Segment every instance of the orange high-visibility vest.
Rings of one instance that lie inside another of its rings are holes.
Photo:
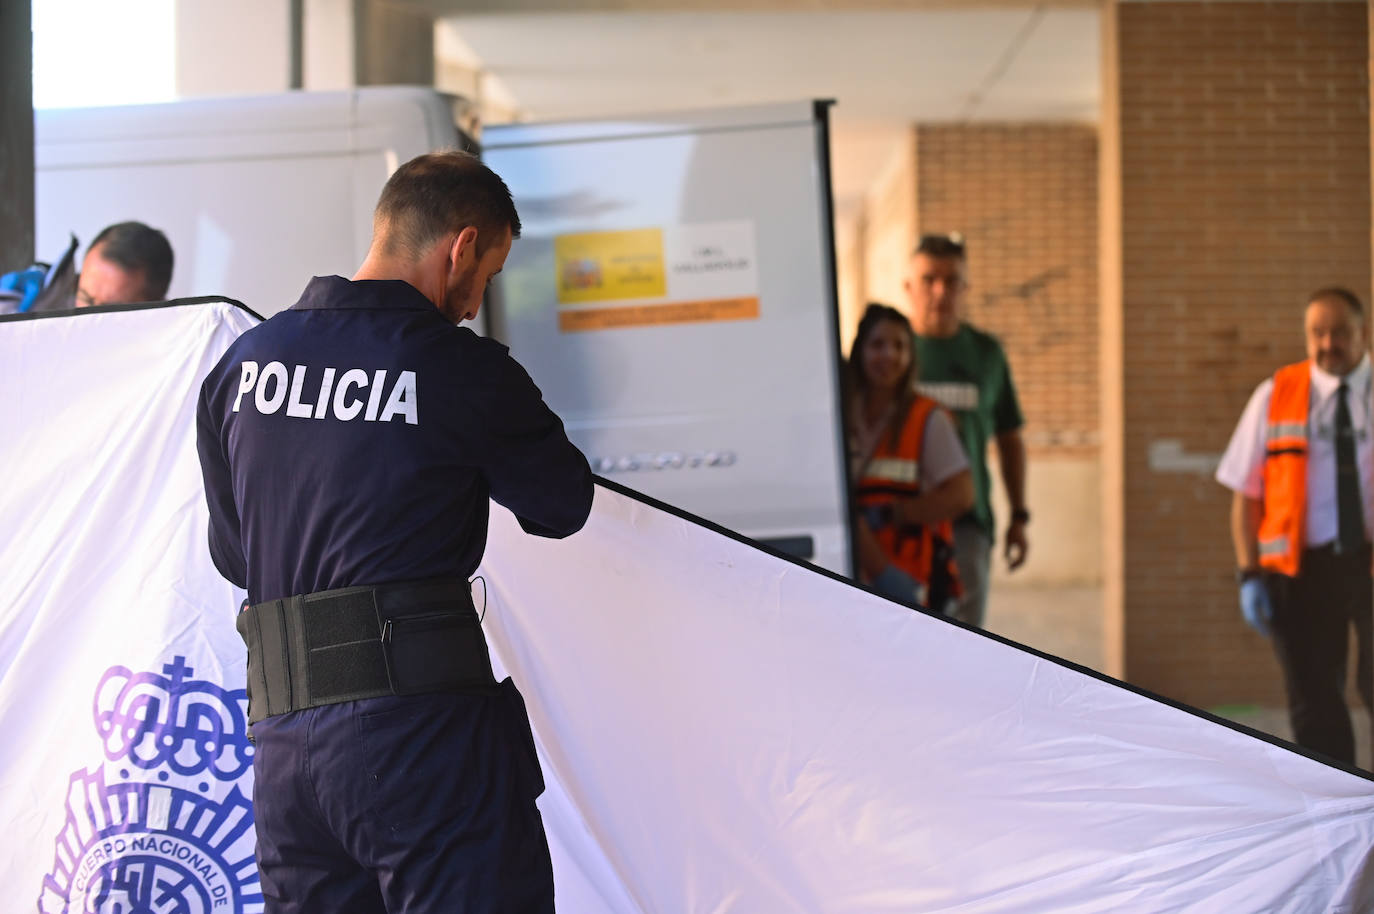
[[[953,527],[950,520],[931,525],[902,526],[895,523],[884,524],[873,531],[878,544],[894,565],[912,577],[921,587],[917,602],[928,608],[941,610],[947,597],[963,595],[954,562]],[[891,435],[885,432],[856,485],[855,502],[860,510],[894,504],[900,498],[921,494],[920,464],[925,428],[931,413],[941,407],[932,399],[917,395],[913,401],[894,448]]]
[[[1259,562],[1265,569],[1295,577],[1299,571],[1301,554],[1305,545],[1306,483],[1308,455],[1308,421],[1310,390],[1310,360],[1282,367],[1275,375],[1268,414],[1263,472],[1263,514],[1258,533]]]

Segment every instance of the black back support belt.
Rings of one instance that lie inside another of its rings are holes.
[[[248,648],[249,723],[279,714],[327,704],[390,695],[406,695],[495,685],[488,652],[467,582],[460,578],[436,578],[413,582],[336,589],[253,604],[240,613],[236,625]]]

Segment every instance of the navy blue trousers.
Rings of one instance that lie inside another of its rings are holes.
[[[549,914],[554,911],[552,871],[545,834],[535,800],[544,788],[523,702],[510,679],[487,691],[379,698],[331,705],[266,718],[251,728],[256,741],[254,803],[259,870],[268,914]]]
[[[1374,659],[1371,655],[1372,630],[1371,601],[1374,597],[1374,582],[1371,578],[1371,549],[1366,548],[1338,556],[1329,546],[1303,551],[1300,574],[1295,578],[1274,574],[1264,577],[1273,609],[1273,646],[1283,671],[1294,742],[1354,766],[1357,761],[1352,724],[1346,701],[1349,632],[1353,624],[1358,645],[1356,679],[1359,694],[1367,708],[1374,709]]]

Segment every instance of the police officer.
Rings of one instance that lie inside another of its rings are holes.
[[[241,336],[209,374],[200,393],[197,442],[210,510],[209,546],[217,568],[250,596],[237,624],[248,645],[249,714],[256,743],[254,800],[260,870],[267,912],[552,912],[552,871],[536,798],[543,788],[523,702],[509,679],[496,685],[467,583],[484,553],[489,497],[513,511],[526,533],[561,538],[581,529],[594,492],[590,469],[531,380],[502,345],[454,325],[477,314],[487,282],[501,269],[520,225],[505,182],[470,155],[438,152],[409,161],[388,180],[375,211],[373,243],[355,278],[315,277],[295,305]]]

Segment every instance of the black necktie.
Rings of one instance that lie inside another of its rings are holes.
[[[1356,453],[1356,445],[1348,403],[1348,386],[1343,382],[1339,385],[1335,422],[1337,482],[1337,501],[1339,522],[1338,551],[1342,553],[1354,552],[1365,544],[1364,520]]]

